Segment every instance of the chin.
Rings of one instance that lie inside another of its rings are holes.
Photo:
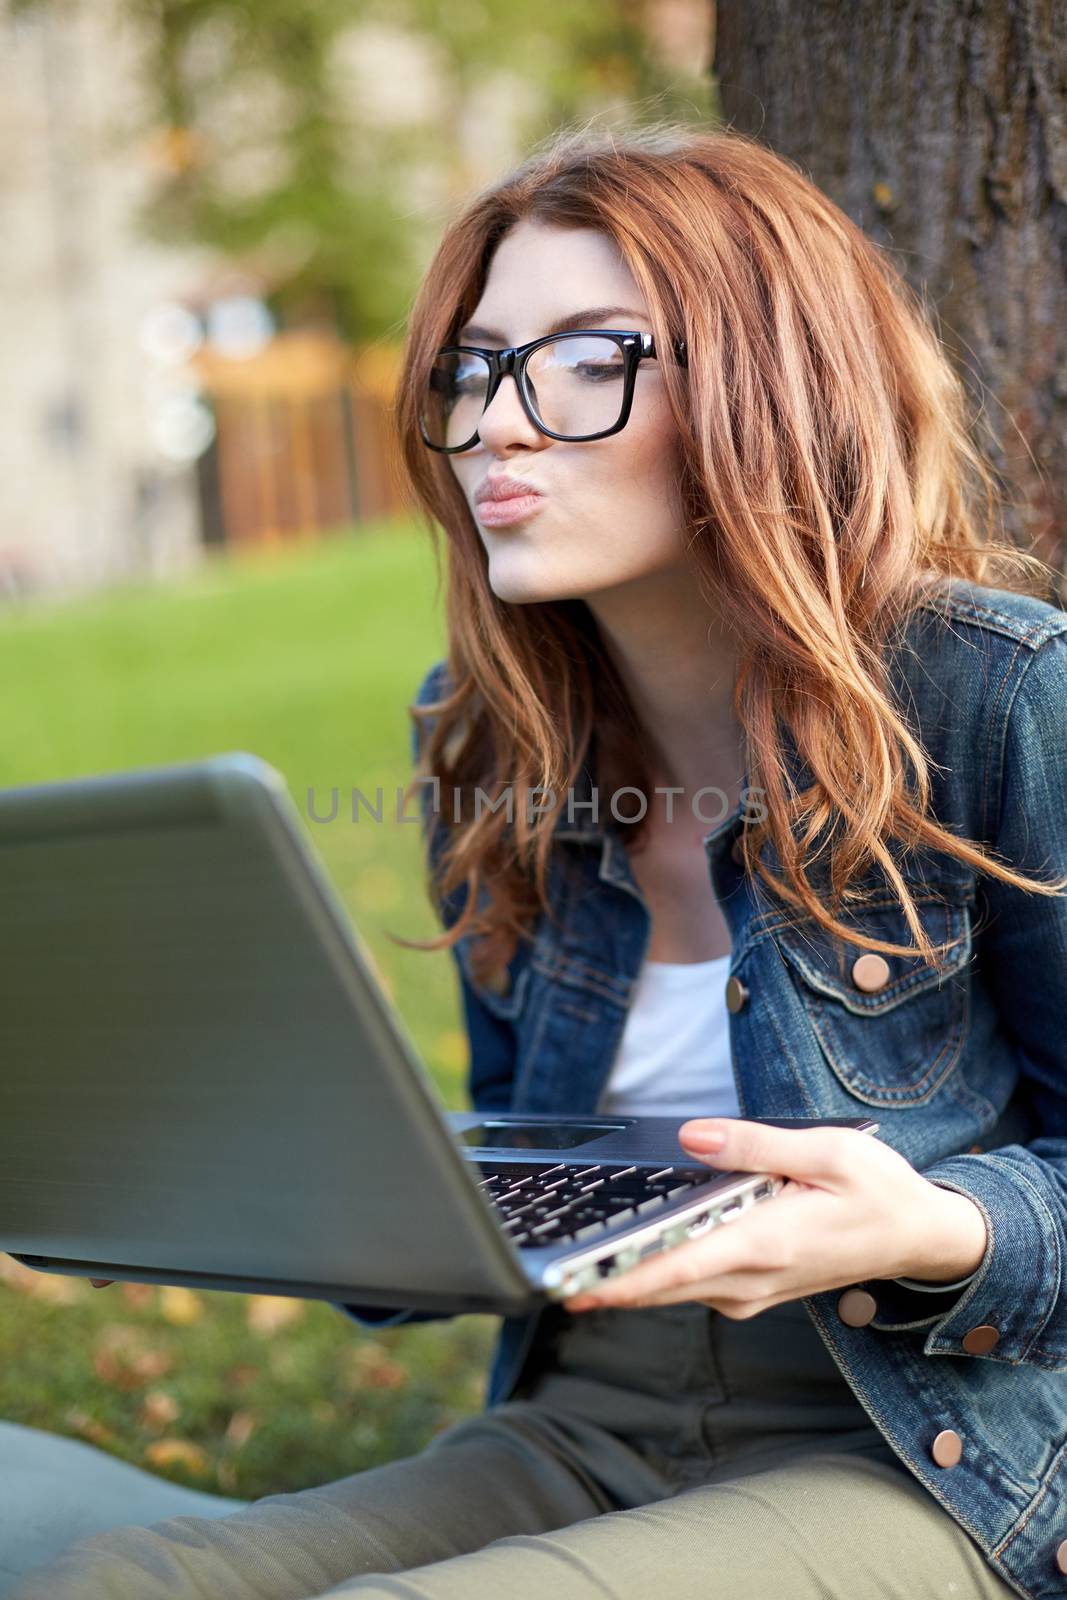
[[[535,582],[499,581],[490,576],[490,586],[498,599],[505,603],[518,605],[525,604],[542,603],[568,597]]]
[[[562,597],[565,587],[557,582],[553,583],[549,575],[543,569],[544,561],[525,563],[511,558],[518,552],[507,552],[501,560],[500,555],[490,556],[487,573],[490,587],[501,601],[514,604],[524,604],[548,601]]]
[[[613,587],[619,580],[615,575],[585,571],[568,575],[562,571],[554,572],[542,553],[512,549],[490,554],[487,570],[489,585],[500,601],[512,604],[547,603],[583,599],[602,589]]]

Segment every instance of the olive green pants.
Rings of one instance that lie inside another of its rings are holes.
[[[223,1517],[177,1516],[151,1526],[122,1528],[80,1540],[17,1582],[9,1600],[303,1600],[310,1596],[404,1597],[409,1600],[711,1600],[764,1600],[778,1592],[803,1600],[943,1600],[1000,1600],[1016,1592],[990,1570],[977,1546],[894,1456],[844,1382],[800,1302],[736,1323],[694,1305],[566,1317],[525,1377],[522,1396],[451,1428],[418,1455],[317,1488],[268,1497]]]

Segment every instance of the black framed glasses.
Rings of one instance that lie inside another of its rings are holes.
[[[638,365],[643,359],[658,359],[653,335],[647,332],[597,329],[546,335],[520,346],[492,349],[462,345],[444,347],[435,354],[420,415],[420,427],[424,443],[433,450],[452,453],[472,448],[478,441],[478,425],[504,376],[514,376],[524,411],[531,422],[550,438],[571,442],[587,441],[615,434],[626,425],[633,403]],[[680,365],[687,366],[686,341],[675,340],[672,347]]]

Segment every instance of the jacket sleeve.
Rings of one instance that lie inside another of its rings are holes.
[[[1015,1044],[1021,1072],[1017,1093],[1027,1098],[1038,1134],[1027,1143],[1014,1143],[980,1154],[953,1155],[923,1170],[929,1181],[975,1200],[987,1223],[988,1241],[984,1258],[959,1294],[954,1286],[923,1295],[896,1282],[878,1286],[878,1301],[891,1316],[908,1307],[917,1320],[937,1311],[924,1343],[925,1354],[965,1354],[961,1342],[967,1331],[985,1323],[999,1330],[999,1338],[985,1359],[1067,1371],[1067,893],[1052,897],[1028,893],[986,875],[981,882],[988,916],[979,936],[979,954],[997,1009]],[[1067,631],[1059,631],[1020,658],[1022,667],[1004,687],[1009,706],[987,775],[997,854],[1018,870],[1046,880],[1067,875],[1067,745],[1064,740],[1067,705]]]
[[[410,1323],[443,1320],[449,1317],[448,1313],[407,1310],[388,1310],[367,1306],[338,1303],[336,1308],[361,1325],[371,1327],[387,1327]],[[443,661],[432,666],[421,682],[416,694],[416,703],[421,705],[437,699],[443,684],[445,665]],[[420,792],[420,804],[422,812],[422,831],[424,840],[431,824],[433,792],[431,786],[424,786]],[[412,729],[410,754],[413,766],[418,761],[420,752],[420,728],[417,722]],[[478,1005],[472,994],[470,1003]],[[449,920],[447,915],[445,921],[449,926]]]

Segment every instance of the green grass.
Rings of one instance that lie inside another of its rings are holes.
[[[395,817],[395,789],[409,777],[410,720],[405,712],[421,676],[443,651],[433,557],[427,541],[405,526],[381,525],[314,545],[232,562],[215,558],[196,574],[165,587],[128,587],[103,596],[0,613],[0,679],[5,685],[5,738],[0,746],[0,786],[188,760],[229,750],[252,750],[282,771],[302,815],[313,790],[317,810],[326,814],[335,785],[342,800],[338,820],[308,827],[447,1105],[462,1106],[466,1051],[451,956],[399,949],[386,933],[421,939],[438,931],[423,887],[418,827],[351,819],[346,804],[355,786],[371,799],[382,785],[387,820]],[[479,1318],[369,1333],[320,1303],[121,1286],[96,1292],[80,1281],[33,1274],[0,1255],[0,1417],[85,1438],[175,1480],[247,1498],[322,1482],[416,1450],[441,1428],[479,1406],[493,1321]]]

